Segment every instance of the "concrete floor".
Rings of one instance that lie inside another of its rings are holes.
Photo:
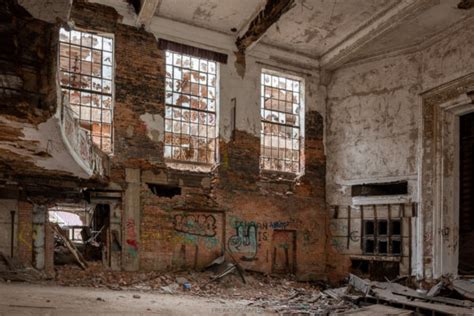
[[[102,289],[40,285],[20,283],[0,283],[0,315],[107,315],[243,315],[264,315],[262,311],[247,306],[248,301],[235,301],[216,299],[212,299],[176,294],[171,295],[161,294],[142,293],[134,291],[117,291]],[[133,298],[133,295],[139,295],[141,298]]]

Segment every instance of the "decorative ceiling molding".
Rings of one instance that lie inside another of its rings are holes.
[[[376,38],[391,30],[410,17],[439,3],[439,0],[435,1],[431,0],[404,0],[386,11],[380,16],[367,24],[355,32],[349,35],[345,39],[322,56],[320,60],[321,66],[328,69],[334,69],[348,61],[359,52],[361,48]]]
[[[383,59],[416,53],[427,49],[442,40],[456,33],[463,28],[474,23],[474,16],[470,16],[472,17],[467,17],[459,21],[426,39],[422,40],[417,43],[401,47],[395,50],[387,50],[375,52],[369,56],[365,56],[360,58],[355,57],[354,59],[349,61],[344,64],[344,67],[348,66],[352,66],[376,61]]]

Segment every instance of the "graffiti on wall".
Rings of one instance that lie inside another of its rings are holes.
[[[229,238],[227,242],[229,250],[234,253],[242,254],[241,260],[248,261],[252,261],[257,260],[257,250],[262,247],[262,242],[265,242],[269,240],[269,230],[283,230],[288,229],[290,225],[295,223],[292,221],[246,221],[234,216],[230,216],[229,221],[230,226],[234,229],[234,233]]]
[[[257,248],[257,236],[258,226],[254,223],[249,224],[241,222],[235,227],[235,234],[230,237],[228,241],[228,246],[230,251],[236,253],[241,253],[244,255],[240,258],[243,260],[248,261],[256,260]]]
[[[126,242],[128,246],[127,248],[128,252],[132,257],[136,257],[138,252],[138,246],[137,239],[136,241],[137,236],[135,228],[135,220],[133,219],[128,219],[126,223],[127,237]]]
[[[216,236],[216,219],[214,215],[200,214],[195,215],[193,214],[178,214],[174,216],[173,226],[174,224],[174,230],[178,232],[198,236],[208,237],[212,237]]]

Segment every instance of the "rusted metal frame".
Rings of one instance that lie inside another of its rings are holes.
[[[374,253],[375,255],[379,255],[378,242],[378,226],[377,209],[375,203],[373,206],[374,224],[374,238],[373,236],[374,244]]]
[[[391,217],[391,205],[389,204],[387,204],[388,210],[387,230],[387,244],[388,242],[387,249],[387,253],[388,255],[392,255],[392,251],[391,238],[392,234]]]
[[[295,4],[295,0],[267,0],[265,6],[249,24],[246,32],[242,36],[238,37],[235,43],[240,53],[244,53],[248,48],[259,40],[271,26],[279,20],[283,14],[290,10]]]
[[[412,209],[412,213],[408,220],[408,266],[409,274],[411,274],[412,270],[412,221],[413,211]],[[403,223],[402,221],[401,230],[401,238],[403,238]],[[403,203],[403,213],[405,216],[405,206]],[[402,242],[401,253],[403,257],[403,244]],[[412,207],[414,207],[414,203],[412,203]]]
[[[364,222],[364,206],[362,205],[360,205],[361,223],[360,232],[361,230],[360,246],[361,250],[365,253],[364,244],[365,237]]]
[[[351,206],[349,205],[347,206],[348,216],[347,234],[347,247],[345,248],[349,249],[350,245],[351,235]]]

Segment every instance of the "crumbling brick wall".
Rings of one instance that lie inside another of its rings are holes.
[[[188,268],[201,268],[225,252],[228,259],[231,255],[246,268],[264,272],[296,273],[304,278],[321,277],[326,271],[326,217],[324,196],[325,160],[323,145],[323,119],[319,113],[311,111],[306,112],[305,165],[306,174],[297,181],[293,179],[280,179],[279,175],[272,174],[260,175],[259,166],[260,138],[244,130],[235,130],[232,140],[219,139],[220,164],[217,169],[208,173],[174,170],[166,167],[163,157],[163,145],[158,128],[153,136],[143,116],[152,117],[158,126],[163,124],[164,110],[162,80],[165,76],[163,54],[158,48],[155,37],[144,30],[117,23],[118,15],[111,9],[95,4],[75,2],[70,16],[78,27],[115,34],[115,105],[114,109],[115,145],[111,176],[111,181],[126,190],[129,185],[125,180],[125,168],[139,169],[139,218],[138,222],[124,214],[122,223],[124,236],[122,244],[127,256],[139,262],[138,267],[145,270],[162,270]],[[182,192],[171,197],[153,193],[148,184],[179,188]],[[124,199],[123,208],[125,213],[129,204]],[[220,86],[225,88],[226,82],[221,81]]]

